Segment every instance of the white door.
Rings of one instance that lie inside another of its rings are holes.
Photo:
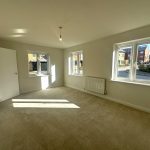
[[[2,101],[18,95],[19,95],[19,92],[18,77],[17,65],[16,58],[16,52],[15,50],[11,50],[3,48],[0,48],[0,101]]]

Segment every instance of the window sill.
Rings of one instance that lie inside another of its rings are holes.
[[[144,82],[136,81],[129,81],[117,80],[118,79],[114,80],[111,79],[112,82],[117,82],[129,84],[140,85],[146,86],[150,86],[150,82],[147,83],[143,81]]]
[[[29,74],[29,77],[43,77],[50,76],[47,74],[48,75],[40,74],[41,75],[36,74]]]
[[[83,75],[77,74],[70,74],[67,76],[71,76],[82,77],[85,75],[81,74]]]

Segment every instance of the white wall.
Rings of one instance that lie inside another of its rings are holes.
[[[115,35],[102,39],[101,39],[87,43],[70,48],[66,49],[65,52],[64,56],[65,60],[65,85],[68,86],[73,87],[77,89],[84,90],[84,77],[70,76],[68,74],[68,69],[67,71],[68,64],[67,59],[70,51],[83,50],[84,54],[84,75],[86,76],[90,76],[106,78],[107,80],[107,95],[102,97],[118,102],[150,112],[150,86],[139,85],[123,83],[116,82],[109,80],[111,79],[112,65],[112,61],[113,45],[114,43],[123,42],[131,40],[143,38],[148,37],[150,37],[150,26],[146,26],[146,27],[141,28]]]
[[[63,64],[64,60],[64,53],[62,49],[53,48],[41,46],[39,46],[28,44],[21,43],[9,41],[4,40],[0,40],[0,47],[12,49],[16,50],[17,54],[17,61],[18,69],[19,81],[20,93],[24,93],[32,91],[41,89],[41,77],[29,77],[28,74],[28,61],[27,52],[28,50],[35,51],[43,51],[49,54],[50,56],[51,65],[55,65],[56,67],[56,81],[51,85],[54,86],[62,86],[64,81],[64,74],[63,70],[64,66]]]

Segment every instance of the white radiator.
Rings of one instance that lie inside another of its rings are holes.
[[[106,89],[105,91],[106,87],[106,80],[102,78],[90,77],[85,77],[85,90],[90,91],[95,93],[104,94],[106,93]]]

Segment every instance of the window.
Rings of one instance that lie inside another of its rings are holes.
[[[116,44],[114,45],[113,62],[112,80],[126,81],[138,83],[150,84],[150,39],[144,39],[142,40],[131,41],[129,42]]]
[[[69,74],[72,75],[83,75],[83,52],[82,51],[78,51],[76,52],[72,52],[69,58],[68,59]]]
[[[32,75],[44,75],[48,74],[48,55],[44,54],[34,53],[28,53],[28,66],[29,74]]]

